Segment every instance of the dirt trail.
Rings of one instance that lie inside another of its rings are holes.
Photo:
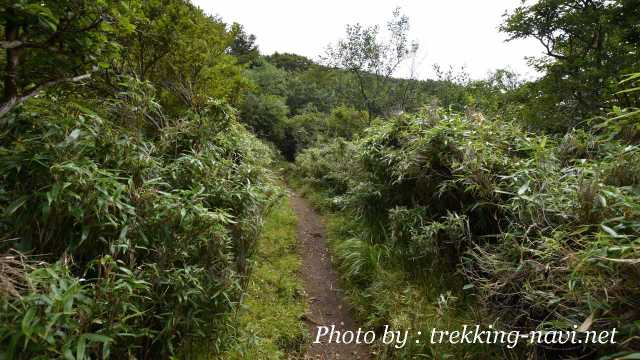
[[[323,325],[328,326],[335,325],[335,330],[357,330],[357,326],[351,315],[347,304],[342,300],[338,278],[332,267],[330,256],[327,246],[324,226],[320,218],[307,201],[294,192],[291,196],[291,204],[298,218],[298,233],[299,249],[302,259],[301,275],[303,279],[309,305],[309,312],[305,320],[310,328],[312,343],[315,339],[318,327]],[[319,344],[310,344],[305,355],[305,359],[324,359],[328,360],[341,359],[371,359],[367,345],[324,343]]]

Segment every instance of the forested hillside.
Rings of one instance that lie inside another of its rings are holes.
[[[399,78],[398,69],[413,62],[420,45],[410,39],[410,19],[397,8],[384,26],[348,25],[343,39],[329,46],[318,60],[290,53],[262,54],[259,48],[260,34],[248,34],[242,25],[207,14],[188,0],[12,0],[0,2],[1,89],[0,114],[0,359],[180,359],[305,358],[314,331],[303,324],[325,325],[312,318],[304,268],[304,248],[296,247],[296,219],[287,200],[287,185],[306,196],[327,219],[329,251],[355,321],[379,334],[386,324],[398,329],[458,329],[465,324],[509,331],[577,330],[581,333],[616,329],[615,343],[568,345],[435,344],[411,341],[401,348],[376,342],[367,349],[373,359],[635,359],[640,357],[640,5],[636,0],[541,0],[512,9],[504,17],[499,30],[511,39],[538,39],[543,56],[529,61],[542,76],[527,82],[511,71],[499,68],[480,81],[445,65],[435,68],[436,79]]]

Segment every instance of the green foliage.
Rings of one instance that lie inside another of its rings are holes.
[[[240,115],[244,122],[259,136],[277,143],[281,143],[284,136],[284,131],[283,126],[287,118],[288,108],[283,98],[276,95],[258,95],[250,93],[245,98],[240,109]]]
[[[425,106],[437,104],[456,110],[474,114],[480,111],[490,116],[499,116],[505,118],[514,118],[519,108],[518,103],[513,103],[514,95],[520,84],[515,74],[505,70],[498,70],[485,80],[471,81],[466,73],[454,74],[452,70],[446,72],[438,71],[438,80],[420,81],[409,79],[394,79],[390,75],[385,77],[363,71],[360,75],[365,83],[360,84],[351,72],[336,68],[330,68],[315,64],[311,60],[292,54],[276,54],[267,57],[247,71],[248,77],[252,80],[254,87],[244,98],[239,119],[247,124],[261,137],[274,143],[287,160],[293,160],[297,153],[311,145],[320,138],[339,137],[350,139],[361,131],[373,119],[368,108],[362,101],[361,86],[384,86],[388,89],[377,94],[377,98],[386,110],[375,111],[374,116],[387,116],[402,109],[416,111]],[[282,101],[288,106],[288,112],[285,116]]]
[[[409,345],[403,349],[376,348],[380,357],[505,357],[554,358],[638,351],[638,239],[640,235],[640,139],[637,68],[639,8],[634,1],[542,0],[509,13],[500,29],[514,38],[535,37],[545,48],[547,57],[531,61],[543,74],[539,80],[523,84],[510,71],[498,70],[483,81],[436,68],[438,80],[393,79],[397,66],[416,54],[417,46],[408,41],[408,18],[396,10],[387,25],[390,37],[382,41],[378,27],[348,26],[347,37],[328,50],[325,67],[294,53],[260,57],[255,37],[238,24],[229,25],[184,0],[79,0],[41,1],[4,1],[0,14],[2,95],[0,113],[0,359],[189,357],[196,353],[206,356],[274,358],[301,355],[305,335],[298,316],[304,311],[296,269],[294,220],[282,203],[271,216],[264,237],[259,237],[265,216],[281,193],[272,176],[274,146],[289,160],[296,159],[295,173],[315,192],[314,201],[325,209],[340,210],[348,219],[332,217],[331,240],[338,265],[350,289],[348,293],[365,325],[377,328],[387,323],[399,328],[444,328],[472,322],[510,329],[567,329],[590,321],[592,330],[617,328],[621,337],[615,346],[595,348],[523,348],[498,355],[491,348]],[[532,133],[530,129],[562,131],[561,136]],[[247,130],[274,145],[265,145]]]
[[[640,110],[637,106],[625,108],[614,107],[612,112],[609,116],[604,118],[604,120],[601,124],[597,124],[596,127],[606,132],[610,138],[616,138],[624,140],[628,142],[637,144],[640,143]],[[619,83],[626,88],[620,91],[621,94],[633,94],[640,93],[640,88],[636,82],[640,77],[640,73],[635,73],[628,76]]]
[[[2,63],[4,69],[3,86],[3,94],[0,111],[1,116],[34,95],[40,90],[62,82],[79,80],[87,77],[98,68],[105,68],[120,46],[112,38],[118,32],[128,32],[133,30],[128,17],[135,11],[138,4],[117,0],[101,1],[67,0],[44,3],[40,1],[18,0],[2,6],[0,10],[0,24],[4,38],[0,45],[6,55]]]
[[[298,72],[291,72],[283,69],[263,59],[260,64],[250,69],[247,73],[248,77],[252,80],[255,87],[250,93],[256,95],[275,95],[284,99],[291,115],[295,115],[311,111],[329,112],[336,104],[333,80],[334,74],[327,70],[315,65],[304,71]]]
[[[305,312],[305,304],[302,283],[298,276],[301,264],[297,249],[297,240],[296,219],[287,199],[282,199],[265,220],[264,228],[253,260],[255,264],[242,305],[235,316],[233,324],[236,330],[236,344],[220,356],[221,359],[275,359],[299,357],[305,349],[307,330],[301,319]]]
[[[124,336],[140,336],[145,334],[127,333],[132,329],[141,326],[144,310],[138,306],[149,293],[151,284],[139,279],[120,262],[106,255],[92,265],[106,273],[94,282],[80,279],[70,274],[68,267],[59,263],[49,266],[39,266],[29,272],[26,279],[27,285],[31,290],[22,299],[2,302],[3,311],[0,317],[0,332],[3,337],[3,355],[7,358],[25,358],[29,356],[38,355],[33,358],[64,358],[87,359],[93,354],[105,358],[123,353],[113,341]]]
[[[422,281],[418,281],[409,275],[394,256],[392,246],[377,242],[369,227],[346,213],[328,214],[328,236],[332,252],[346,285],[346,294],[362,322],[362,326],[373,329],[380,329],[387,325],[396,329],[410,329],[427,334],[433,329],[459,329],[465,324],[482,324],[485,320],[479,312],[475,311],[475,304],[472,298],[458,293],[453,294],[451,290],[453,284],[460,284],[460,279],[451,279],[451,269],[443,268],[431,269]],[[396,358],[420,358],[435,359],[458,358],[493,359],[503,356],[498,349],[479,344],[431,344],[425,341],[415,342],[410,339],[404,348],[399,349],[374,342],[373,350],[377,358],[385,359]]]
[[[593,329],[617,328],[620,332],[619,350],[637,350],[632,343],[623,341],[637,336],[639,330],[629,318],[637,319],[635,300],[640,290],[632,270],[638,256],[636,243],[640,229],[638,179],[630,165],[638,155],[638,148],[617,129],[624,118],[613,118],[595,133],[576,131],[560,138],[528,133],[512,122],[431,110],[376,123],[356,142],[329,142],[303,151],[297,158],[299,176],[331,197],[331,204],[356,219],[361,225],[334,244],[344,274],[359,291],[374,292],[371,282],[386,271],[399,271],[410,283],[432,283],[433,269],[453,269],[437,289],[459,299],[473,288],[485,321],[507,329],[571,329],[593,314]],[[518,349],[542,356],[577,356],[581,349],[555,348]],[[601,347],[581,350],[605,352],[614,348]]]
[[[330,115],[327,120],[326,132],[329,137],[338,138],[342,138],[348,140],[352,139],[362,132],[369,124],[369,118],[367,113],[363,111],[359,111],[345,106],[338,106],[332,110]]]
[[[614,95],[621,76],[637,70],[637,56],[639,48],[637,23],[640,19],[640,8],[636,2],[623,0],[605,1],[543,0],[530,5],[522,5],[507,15],[501,30],[509,34],[511,39],[534,38],[544,47],[545,57],[532,60],[532,64],[545,75],[540,79],[528,85],[526,89],[527,104],[522,113],[532,125],[540,128],[559,131],[582,125],[584,120],[595,115],[601,115],[603,110],[615,106],[624,107],[637,106],[639,97],[620,94]]]
[[[342,194],[350,188],[349,179],[350,181],[349,173],[352,169],[349,159],[357,156],[357,150],[352,143],[340,139],[336,139],[305,150],[296,157],[297,172],[305,181],[336,194]]]
[[[238,63],[242,64],[253,65],[258,61],[259,55],[258,47],[255,43],[256,39],[255,35],[246,33],[242,25],[234,23],[231,31],[236,35],[230,46],[230,54],[238,59]]]
[[[317,65],[310,65],[300,72],[296,66],[293,70],[285,70],[263,60],[263,62],[247,71],[247,75],[253,81],[254,89],[246,94],[240,107],[240,120],[246,124],[260,137],[273,142],[287,160],[293,160],[298,152],[312,144],[320,137],[341,137],[349,139],[361,131],[370,121],[367,113],[345,105],[336,105],[335,91],[331,90],[335,85],[332,79],[340,73],[321,68]],[[268,58],[283,62],[294,55],[282,55],[278,54]],[[298,57],[294,57],[295,61],[302,62]]]
[[[298,55],[289,53],[281,53],[275,52],[274,54],[265,57],[266,60],[278,68],[290,72],[299,72],[308,70],[315,65],[311,60],[303,56]]]
[[[209,98],[225,99],[231,105],[238,106],[242,92],[248,87],[248,82],[242,75],[242,67],[237,64],[245,62],[244,56],[250,56],[251,50],[242,56],[238,39],[246,35],[237,23],[230,28],[220,19],[206,15],[201,9],[187,1],[181,0],[166,1],[154,0],[142,2],[140,14],[134,18],[135,32],[120,34],[118,40],[122,47],[118,61],[114,62],[112,68],[117,73],[125,72],[134,74],[138,78],[151,81],[158,90],[161,103],[169,113],[177,113],[180,108],[187,107],[200,110],[206,107]]]
[[[27,271],[27,281],[20,296],[1,296],[0,304],[4,309],[0,323],[2,355],[9,358],[109,356],[122,357],[174,353],[196,339],[207,339],[224,328],[225,319],[238,302],[265,211],[278,191],[268,170],[271,152],[236,122],[233,109],[220,100],[212,100],[198,112],[188,110],[179,119],[163,115],[154,98],[152,86],[123,78],[122,92],[99,104],[74,102],[73,97],[57,98],[42,96],[28,104],[21,113],[10,116],[3,130],[3,144],[0,150],[0,214],[0,227],[9,240],[2,243],[3,252],[11,247],[35,254],[52,265],[42,263]],[[144,115],[139,104],[153,104],[145,116],[137,117],[138,123],[127,121],[132,115]]]
[[[346,25],[346,38],[335,45],[328,48],[325,60],[328,66],[344,69],[353,75],[358,87],[361,104],[368,112],[370,116],[386,114],[400,106],[399,110],[403,110],[405,91],[394,87],[391,78],[397,70],[399,65],[417,52],[418,44],[408,42],[409,18],[405,15],[401,15],[399,7],[393,13],[393,17],[388,22],[386,27],[389,33],[388,40],[384,41],[379,36],[379,26],[364,27],[358,23],[354,25]]]
[[[329,138],[340,138],[349,140],[356,137],[362,132],[369,122],[367,113],[363,111],[358,111],[347,107],[342,106],[334,108],[329,115],[317,112],[308,112],[288,118],[285,125],[285,137],[280,147],[282,152],[286,159],[293,160],[298,153],[314,144],[318,141]]]

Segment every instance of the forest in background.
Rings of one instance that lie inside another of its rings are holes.
[[[399,66],[411,62],[419,46],[409,39],[409,18],[396,9],[385,26],[348,25],[343,39],[330,46],[321,59],[312,60],[295,54],[260,54],[257,39],[238,24],[228,24],[184,0],[60,0],[54,1],[8,0],[0,8],[1,83],[0,128],[0,359],[171,358],[222,357],[239,342],[234,318],[263,255],[256,253],[264,219],[276,205],[280,215],[284,190],[274,169],[282,166],[290,184],[302,189],[330,217],[331,247],[355,311],[364,325],[378,329],[385,324],[415,328],[475,323],[509,329],[619,330],[618,344],[571,347],[521,347],[511,350],[475,346],[431,346],[415,343],[402,349],[380,348],[380,358],[576,358],[631,359],[640,357],[640,239],[640,61],[640,4],[633,0],[543,0],[508,11],[500,28],[510,39],[537,38],[544,55],[529,62],[543,75],[528,83],[501,68],[479,81],[460,71],[438,68],[436,80],[395,78]],[[282,342],[280,352],[288,353],[289,342]]]

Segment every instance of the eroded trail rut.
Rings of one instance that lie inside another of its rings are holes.
[[[327,246],[324,226],[320,217],[306,200],[295,193],[291,194],[291,204],[298,218],[298,233],[299,249],[302,260],[301,273],[309,305],[309,310],[306,320],[312,336],[311,341],[315,340],[318,326],[328,326],[335,325],[335,329],[340,331],[349,330],[357,330],[357,326],[350,312],[348,305],[342,298],[337,275],[332,267],[330,255]],[[329,343],[324,341],[320,344],[310,344],[305,355],[305,359],[371,359],[367,345]]]

